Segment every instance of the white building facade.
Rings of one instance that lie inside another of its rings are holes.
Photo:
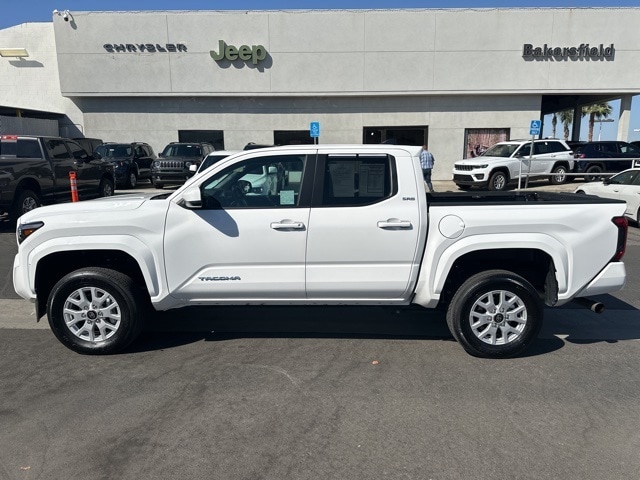
[[[67,12],[53,15],[52,23],[27,23],[0,31],[0,46],[25,48],[29,56],[0,58],[0,116],[55,118],[61,135],[96,137],[112,142],[145,141],[159,151],[172,140],[212,140],[218,149],[240,149],[249,142],[268,144],[313,142],[309,130],[311,122],[319,123],[319,143],[426,143],[436,158],[435,179],[450,179],[453,162],[475,152],[490,140],[528,138],[530,121],[561,109],[574,109],[578,116],[582,105],[622,98],[617,136],[626,140],[632,96],[640,93],[636,72],[640,62],[640,45],[633,34],[640,23],[640,8],[562,9],[444,9],[261,11]]]

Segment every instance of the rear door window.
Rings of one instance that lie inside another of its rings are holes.
[[[397,192],[397,183],[395,179],[395,160],[391,156],[384,154],[355,154],[351,155],[327,155],[324,167],[324,178],[320,206],[361,206],[373,204],[392,196]]]

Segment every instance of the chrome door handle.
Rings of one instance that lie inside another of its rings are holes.
[[[377,227],[383,229],[412,229],[412,223],[409,221],[403,221],[394,219],[390,219],[385,221],[377,221]]]
[[[283,220],[279,222],[272,222],[269,227],[276,230],[305,230],[305,225],[301,222],[295,222],[288,220]]]

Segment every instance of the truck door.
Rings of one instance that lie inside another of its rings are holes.
[[[417,243],[425,239],[420,232],[427,227],[421,223],[418,195],[425,195],[422,179],[417,183],[411,156],[396,158],[386,154],[340,154],[319,155],[309,226],[307,249],[307,297],[311,299],[348,300],[406,299],[410,295],[409,288],[412,279],[417,273],[420,251]],[[403,162],[402,169],[396,168],[396,162]]]
[[[286,175],[288,171],[301,171],[306,175],[309,158],[313,158],[315,150],[309,149],[278,155],[252,152],[249,159],[236,162],[198,182],[203,202],[200,209],[189,209],[172,202],[168,210],[164,243],[165,261],[168,285],[174,296],[197,303],[244,299],[248,301],[273,300],[299,300],[305,297],[305,258],[311,195],[304,190],[305,181],[288,183]],[[282,173],[283,179],[270,190],[255,189],[247,179],[247,172],[264,169],[268,172],[271,166]]]
[[[64,139],[50,138],[43,140],[48,155],[51,162],[54,176],[54,192],[55,202],[60,202],[71,201],[70,183],[69,174],[70,171],[76,171],[76,164],[65,145]]]

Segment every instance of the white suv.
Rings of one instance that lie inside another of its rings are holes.
[[[478,157],[466,159],[456,162],[453,169],[453,180],[460,189],[467,190],[475,186],[482,187],[497,191],[505,189],[509,183],[516,182],[521,174],[523,179],[529,176],[534,178],[544,175],[548,176],[551,184],[562,184],[568,180],[567,174],[573,170],[574,164],[573,152],[563,140],[554,139],[534,140],[533,154],[530,158],[531,140],[518,140],[499,142],[491,147]]]

